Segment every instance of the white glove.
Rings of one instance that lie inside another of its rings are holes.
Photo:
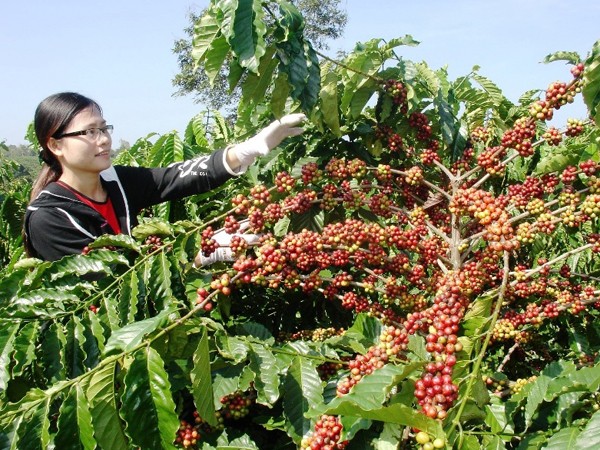
[[[223,229],[212,236],[212,237],[220,246],[212,253],[208,256],[203,255],[202,251],[198,252],[193,265],[195,267],[201,267],[209,265],[219,261],[224,262],[230,262],[235,260],[235,256],[230,247],[231,238],[234,236],[240,236],[250,245],[257,243],[261,239],[261,234],[254,234],[236,233],[232,234],[226,233]],[[240,221],[240,226],[239,231],[242,232],[250,226],[249,220]]]
[[[230,234],[225,232],[224,230],[220,230],[211,237],[219,244],[220,247],[229,247],[231,240],[232,236],[239,236],[245,239],[247,243],[251,245],[256,243],[260,240],[261,234],[250,234],[242,233],[251,225],[248,219],[239,222],[239,228],[237,233]]]
[[[296,113],[283,116],[282,118],[273,122],[263,129],[256,135],[248,140],[234,146],[233,149],[241,165],[244,170],[254,162],[257,157],[266,155],[270,151],[281,143],[286,138],[292,136],[297,136],[303,132],[303,127],[298,127],[307,117],[301,113]]]
[[[230,247],[226,247],[219,247],[213,252],[208,256],[204,256],[201,250],[197,255],[193,264],[195,268],[207,266],[212,264],[218,261],[227,262],[235,261],[235,257]]]

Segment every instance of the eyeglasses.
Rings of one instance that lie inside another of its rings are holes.
[[[60,134],[54,138],[59,139],[66,137],[79,136],[83,136],[83,135],[87,137],[91,140],[95,140],[99,139],[102,134],[106,134],[110,135],[113,131],[113,125],[107,125],[103,127],[88,128],[90,129]]]

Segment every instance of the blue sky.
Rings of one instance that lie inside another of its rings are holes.
[[[131,142],[150,133],[182,132],[190,119],[204,108],[187,97],[173,97],[172,77],[178,72],[176,57],[171,50],[175,40],[184,36],[188,11],[201,11],[209,1],[176,0],[162,1],[106,0],[102,2],[25,0],[2,2],[0,10],[0,139],[11,145],[25,143],[24,136],[37,104],[46,96],[59,91],[74,90],[92,97],[102,105],[106,119],[115,126],[114,141],[117,147],[121,138]],[[368,0],[344,0],[340,5],[348,11],[349,21],[343,38],[330,43],[330,54],[339,49],[350,50],[356,42],[376,38],[388,39],[409,34],[422,43],[416,47],[400,47],[396,52],[408,60],[427,62],[433,68],[447,66],[451,79],[469,73],[474,64],[480,66],[480,73],[495,82],[509,99],[516,102],[520,95],[530,89],[545,89],[551,81],[570,79],[568,68],[561,62],[541,64],[545,56],[556,51],[575,51],[585,56],[600,37],[600,2],[588,0],[453,0]],[[565,111],[566,117],[580,117],[586,113],[583,106],[579,104]]]

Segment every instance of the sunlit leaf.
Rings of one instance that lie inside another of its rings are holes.
[[[15,340],[21,324],[18,322],[14,322],[0,321],[0,393],[6,390],[7,384],[10,378],[10,356],[13,351]]]
[[[271,350],[260,344],[251,344],[251,350],[249,354],[250,363],[250,367],[256,376],[255,384],[255,388],[257,392],[257,402],[266,405],[273,405],[279,396],[279,372],[276,364],[276,360],[271,351]]]
[[[126,423],[125,429],[135,445],[145,449],[163,448],[168,449],[175,448],[173,443],[175,434],[179,427],[179,420],[175,411],[175,404],[172,397],[168,375],[164,368],[164,362],[158,353],[152,347],[146,347],[135,353],[133,361],[127,370],[124,380],[125,385],[123,394],[121,398],[122,402],[120,413]]]
[[[296,357],[292,362],[289,368],[284,382],[285,396],[283,400],[284,412],[289,422],[288,433],[293,437],[295,441],[298,441],[310,431],[311,423],[310,419],[306,418],[305,414],[309,409],[314,408],[322,402],[322,390],[321,381],[317,372],[315,363],[305,358],[300,357]]]
[[[36,321],[25,324],[20,330],[13,343],[14,349],[13,360],[14,358],[14,365],[12,371],[12,376],[15,377],[22,375],[24,370],[31,365],[35,358],[35,350],[40,329],[40,323]]]
[[[127,351],[131,350],[141,343],[144,338],[166,324],[173,311],[169,310],[164,310],[156,316],[151,318],[129,324],[124,327],[113,332],[106,344],[105,350],[104,354],[110,354],[116,351]]]
[[[87,399],[84,393],[84,389],[79,383],[75,383],[72,387],[61,405],[59,412],[58,425],[58,431],[55,438],[55,445],[61,449],[71,449],[78,450],[82,448],[86,450],[91,450],[95,449],[97,444],[94,435],[94,431],[92,425],[92,420]]]
[[[207,330],[204,328],[196,350],[193,356],[193,368],[190,372],[192,384],[192,394],[194,398],[194,403],[199,415],[209,424],[213,426],[217,425],[214,406],[211,374],[210,365],[210,359]]]
[[[117,450],[129,450],[130,447],[123,431],[123,425],[118,414],[117,391],[117,364],[113,361],[94,372],[90,380],[86,395],[89,402],[93,425],[95,430],[103,430],[95,434],[98,444],[103,448],[109,448]]]
[[[600,412],[595,412],[577,437],[574,447],[578,450],[595,449],[599,448],[600,444]]]

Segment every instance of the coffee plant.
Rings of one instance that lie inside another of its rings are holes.
[[[217,115],[193,117],[185,133],[143,138],[117,156],[118,164],[167,165],[245,138],[284,110],[302,109],[310,117],[304,134],[288,140],[240,177],[211,192],[148,209],[132,236],[101,236],[81,253],[50,263],[26,258],[14,248],[0,279],[0,438],[1,448],[206,449],[481,449],[592,449],[600,445],[600,295],[600,168],[598,114],[600,99],[600,41],[584,57],[564,51],[547,56],[546,62],[566,61],[565,78],[524,94],[516,105],[503,96],[498,86],[475,71],[451,81],[445,71],[398,57],[398,46],[417,44],[410,36],[386,42],[376,39],[360,44],[340,62],[316,53],[302,35],[303,19],[289,2],[212,2],[196,29],[194,56],[215,74],[227,60],[233,84],[241,83],[243,95],[235,127]],[[207,257],[216,250],[214,234],[222,230],[230,234],[234,260],[197,268],[191,264],[199,250]],[[588,107],[588,117],[551,122],[557,109],[567,109],[579,96]],[[239,232],[241,222],[261,238],[247,241]],[[267,31],[261,23],[267,13],[277,26]]]

